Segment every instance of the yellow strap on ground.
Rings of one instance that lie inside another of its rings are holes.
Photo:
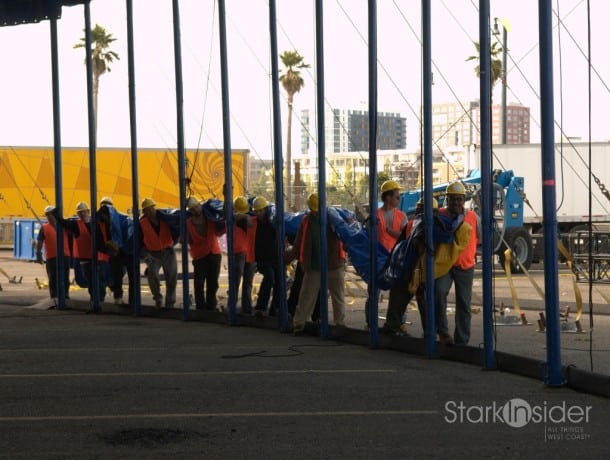
[[[604,299],[606,303],[610,306],[610,297],[609,297],[597,288],[595,288],[595,291]],[[572,265],[571,260],[568,260],[567,265],[568,263],[568,267],[572,272]],[[576,278],[574,274],[574,281],[576,284]]]
[[[6,276],[9,281],[11,280],[10,276],[8,274],[4,269],[0,268],[0,273],[1,273],[5,276]]]
[[[572,261],[572,257],[568,250],[562,242],[562,241],[558,239],[557,244],[558,249],[561,254],[565,257],[568,262],[568,264]]]
[[[582,315],[583,308],[582,295],[579,288],[577,283],[576,276],[572,273],[564,276],[571,276],[574,291],[577,310],[576,314],[575,321],[579,321]]]
[[[518,297],[514,285],[512,277],[511,268],[511,249],[506,249],[504,253],[505,257],[504,267],[506,275],[509,285],[514,308],[518,316],[520,316],[521,312]]]
[[[546,299],[545,298],[545,295],[543,290],[537,283],[529,273],[529,271],[523,265],[518,258],[515,260],[518,265],[532,285],[538,293],[542,300]],[[507,273],[511,271],[509,270],[508,269]],[[508,248],[507,251],[511,251]],[[505,252],[505,257],[506,255],[506,250]]]

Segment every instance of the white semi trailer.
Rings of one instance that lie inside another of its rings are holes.
[[[610,193],[605,187],[610,185],[610,142],[579,143],[567,142],[555,144],[556,213],[560,237],[565,246],[573,251],[589,247],[570,240],[570,233],[573,239],[576,232],[587,230],[589,220],[593,225],[593,229],[605,238],[604,233],[610,234]],[[513,170],[515,175],[523,177],[525,198],[524,211],[524,226],[532,236],[534,249],[533,260],[540,260],[543,256],[542,228],[543,214],[542,189],[542,160],[540,144],[526,144],[522,145],[493,145],[493,169]],[[579,239],[585,234],[581,233]]]

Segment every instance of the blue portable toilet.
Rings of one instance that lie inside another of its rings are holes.
[[[13,233],[14,241],[13,239],[14,258],[22,260],[36,260],[36,242],[41,226],[40,222],[35,219],[22,219],[14,221]]]

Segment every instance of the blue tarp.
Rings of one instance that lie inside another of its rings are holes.
[[[345,208],[327,207],[328,223],[343,243],[350,261],[356,272],[365,282],[369,283],[371,279],[369,250],[369,234],[367,230],[357,219],[353,212]],[[133,220],[117,212],[110,206],[111,211],[111,219],[113,231],[112,239],[118,242],[119,237],[115,235],[115,228],[120,228],[120,247],[127,252],[131,252],[131,242],[133,238]],[[440,214],[435,218],[434,233],[434,242],[451,242],[457,223]],[[169,224],[173,236],[176,242],[180,232],[180,213],[178,209],[165,209],[157,211],[158,218]],[[211,221],[220,222],[224,220],[224,205],[222,201],[215,199],[211,199],[202,203],[203,212]],[[287,211],[284,215],[284,227],[286,236],[290,241],[296,236],[305,212],[293,213]],[[377,246],[377,265],[380,275],[386,266],[390,253],[378,241]],[[269,212],[271,217],[275,217],[275,205],[270,203]]]

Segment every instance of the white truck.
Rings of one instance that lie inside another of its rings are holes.
[[[599,251],[605,251],[605,241],[610,240],[610,193],[606,188],[610,183],[610,142],[578,143],[566,141],[562,144],[558,142],[555,146],[556,203],[558,230],[561,240],[574,257],[588,253],[588,243],[582,240],[588,233],[588,221],[592,222],[597,241],[594,250],[596,256],[606,257]],[[521,145],[493,145],[492,169],[512,170],[514,174],[524,178],[524,190],[525,196],[523,224],[532,236],[534,261],[542,260],[543,254],[542,229],[543,212],[542,195],[542,161],[540,144],[525,144]]]

